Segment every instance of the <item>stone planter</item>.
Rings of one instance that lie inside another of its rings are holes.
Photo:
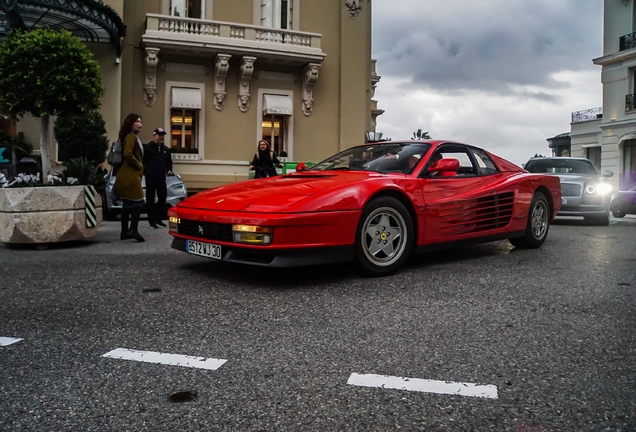
[[[95,202],[95,227],[89,227],[87,223],[87,217],[84,186],[48,186],[44,187],[16,188],[0,188],[0,241],[7,243],[50,243],[86,239],[94,236],[102,219],[101,198],[96,193]]]

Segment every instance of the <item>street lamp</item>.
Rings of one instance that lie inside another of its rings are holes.
[[[373,143],[380,142],[382,139],[383,133],[381,132],[371,131],[367,131],[366,134],[366,142],[369,143]]]

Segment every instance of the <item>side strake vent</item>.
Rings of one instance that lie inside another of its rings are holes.
[[[441,236],[447,236],[478,232],[504,227],[510,223],[513,211],[514,197],[514,192],[505,193],[474,199],[459,201],[444,207],[440,209],[440,218],[439,227]]]

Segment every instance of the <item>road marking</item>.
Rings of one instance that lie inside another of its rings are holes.
[[[7,346],[23,340],[23,338],[14,338],[4,337],[0,337],[0,346]]]
[[[202,369],[215,370],[224,364],[228,360],[181,355],[179,354],[170,354],[147,351],[142,351],[122,348],[118,348],[103,355],[103,357],[128,360],[177,366]]]
[[[362,374],[352,373],[348,381],[349,385],[368,387],[374,387],[432,393],[456,395],[498,399],[497,387],[492,385],[480,385],[469,383],[407,378],[370,374]]]

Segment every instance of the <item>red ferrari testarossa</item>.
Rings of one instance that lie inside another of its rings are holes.
[[[561,206],[561,187],[558,177],[531,173],[478,147],[448,141],[407,141],[374,143],[351,148],[335,155],[309,169],[281,176],[226,185],[208,190],[186,199],[169,211],[170,233],[174,236],[172,247],[181,251],[223,261],[264,266],[283,267],[353,261],[362,273],[375,276],[390,274],[402,266],[412,253],[508,238],[515,247],[538,248],[545,242],[550,224]]]

